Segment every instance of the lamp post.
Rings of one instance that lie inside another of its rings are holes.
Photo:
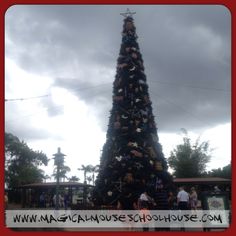
[[[54,158],[54,164],[56,167],[56,204],[55,209],[58,210],[59,208],[59,181],[60,179],[59,180],[60,175],[59,177],[60,170],[64,164],[64,156],[66,156],[65,154],[61,153],[61,150],[59,146],[57,152],[58,153],[53,154]]]

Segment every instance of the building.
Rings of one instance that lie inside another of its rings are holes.
[[[56,182],[48,182],[44,183],[34,183],[21,186],[13,190],[9,190],[9,198],[11,202],[19,203],[24,207],[37,207],[41,204],[39,204],[40,195],[43,194],[45,195],[45,207],[53,207],[53,198],[56,192]],[[69,204],[74,204],[83,203],[89,199],[84,199],[84,191],[86,194],[87,198],[89,198],[91,190],[92,190],[93,186],[91,185],[75,182],[60,182],[59,189],[59,194],[63,197],[66,193],[68,196]]]
[[[231,188],[231,179],[227,179],[218,177],[200,177],[198,178],[174,178],[173,182],[176,187],[184,186],[188,189],[190,189],[192,187],[196,187],[199,191],[212,190],[213,190],[214,186],[218,186],[222,191],[226,190],[226,188]]]
[[[56,191],[56,182],[48,182],[44,183],[35,183],[24,185],[20,187],[13,190],[9,191],[9,198],[10,202],[14,202],[21,203],[22,207],[39,207],[39,202],[40,194],[44,193],[46,197],[47,203],[46,207],[53,207],[52,199]],[[213,191],[214,186],[218,186],[222,192],[228,191],[230,195],[231,183],[231,179],[227,179],[216,177],[206,177],[202,178],[176,178],[173,180],[174,184],[173,187],[176,192],[180,186],[185,186],[188,192],[191,187],[195,187],[199,193],[206,191]],[[90,194],[94,186],[86,184],[75,182],[61,182],[59,191],[62,195],[66,193],[69,197],[70,204],[75,205],[84,203],[84,191],[86,192],[87,198],[86,200],[89,200]]]

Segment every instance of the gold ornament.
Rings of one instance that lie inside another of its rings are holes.
[[[160,161],[156,161],[155,164],[155,170],[160,171],[164,170],[163,169],[162,164]]]
[[[124,176],[124,181],[128,183],[129,183],[133,182],[134,178],[133,180],[133,174],[131,173],[126,173],[125,178]]]
[[[149,155],[151,158],[155,158],[156,156],[156,154],[153,148],[152,147],[148,147],[148,151]]]

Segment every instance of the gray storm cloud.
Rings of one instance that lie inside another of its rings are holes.
[[[202,129],[230,121],[231,103],[231,57],[231,17],[229,12],[224,6],[196,5],[163,5],[137,6],[127,6],[137,13],[134,17],[141,52],[143,56],[146,76],[149,86],[149,90],[158,127],[163,132],[175,132],[183,127],[189,130]],[[127,7],[123,5],[115,6],[97,5],[75,5],[71,6],[59,5],[32,5],[12,6],[6,14],[6,57],[13,59],[21,68],[32,73],[49,76],[55,79],[53,86],[62,87],[70,91],[80,99],[84,100],[94,111],[104,131],[107,127],[109,112],[112,106],[112,84],[114,80],[116,64],[121,42],[121,32],[123,20],[119,13],[125,11]],[[42,104],[50,110],[53,107],[53,102],[42,100]],[[53,109],[51,111],[50,115],[54,115]]]

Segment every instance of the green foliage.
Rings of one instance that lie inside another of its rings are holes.
[[[74,182],[78,182],[80,179],[76,176],[71,176],[69,179],[69,181]]]
[[[5,133],[5,181],[8,187],[11,188],[17,187],[21,185],[37,182],[42,182],[44,178],[44,172],[38,167],[43,165],[47,165],[48,161],[47,156],[43,152],[35,151],[28,147],[28,146],[24,141],[20,141],[19,138],[9,133]]]
[[[87,180],[89,184],[93,181],[93,178],[90,176],[89,177],[88,175]]]
[[[91,173],[92,172],[94,167],[91,165],[86,165],[88,166],[82,165],[80,169],[79,167],[78,170],[80,170],[84,172],[84,183],[86,183],[87,177],[87,173]]]
[[[221,168],[215,169],[213,169],[207,173],[207,176],[212,177],[219,177],[229,179],[233,178],[231,176],[231,164],[229,164]]]
[[[209,143],[207,142],[201,142],[201,144],[198,138],[192,146],[191,141],[188,136],[187,131],[184,131],[183,144],[181,144],[177,145],[175,149],[171,152],[170,156],[168,159],[169,166],[174,170],[174,176],[178,178],[197,177],[198,177],[202,176],[205,171],[206,167],[206,165],[210,160],[209,147]]]
[[[59,170],[57,174],[57,167],[56,166],[52,175],[54,177],[56,178],[54,179],[57,179],[57,175],[58,175],[59,179],[64,179],[66,178],[67,180],[67,173],[71,171],[71,169],[67,166],[66,166],[63,164],[59,166]]]

